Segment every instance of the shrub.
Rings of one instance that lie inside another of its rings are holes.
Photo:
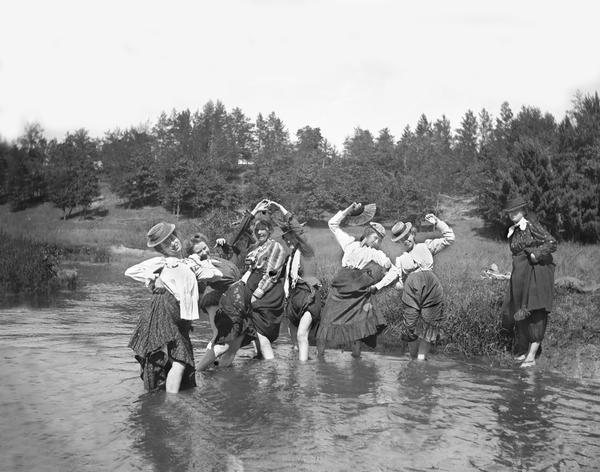
[[[42,243],[22,237],[12,237],[0,231],[0,291],[5,294],[16,294],[20,293],[33,294],[46,294],[52,289],[57,272],[61,251],[56,245]]]

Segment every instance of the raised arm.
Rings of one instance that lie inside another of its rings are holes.
[[[342,210],[335,214],[328,222],[329,229],[331,230],[339,244],[343,250],[351,243],[355,241],[355,238],[351,236],[341,229],[340,226],[341,223],[348,214],[354,209],[356,204],[354,203],[344,210]]]
[[[432,214],[429,214],[424,217],[429,222],[442,233],[442,238],[430,239],[426,239],[425,244],[433,256],[454,243],[455,237],[454,231],[443,221]]]
[[[303,227],[298,221],[292,212],[288,211],[284,206],[274,201],[270,201],[270,206],[278,208],[282,214],[283,218],[283,223],[281,227],[282,231],[287,230],[292,230],[297,234],[301,234],[305,231]]]
[[[242,220],[238,226],[237,230],[229,241],[227,241],[222,238],[217,239],[217,245],[221,247],[226,257],[230,258],[234,254],[240,255],[241,249],[239,246],[240,241],[246,237],[244,236],[249,234],[250,228],[257,212],[267,210],[270,202],[266,199],[262,199],[251,211],[246,211]],[[252,239],[249,235],[248,238]]]

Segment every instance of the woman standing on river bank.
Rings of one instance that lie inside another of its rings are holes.
[[[543,226],[536,222],[526,219],[527,211],[527,203],[522,197],[518,196],[507,202],[505,210],[513,224],[508,231],[507,236],[512,257],[512,273],[503,306],[503,328],[514,331],[513,351],[515,355],[515,360],[521,362],[521,367],[529,367],[535,365],[536,359],[541,353],[541,344],[545,334],[549,314],[552,309],[555,264],[551,253],[557,250],[557,242]]]

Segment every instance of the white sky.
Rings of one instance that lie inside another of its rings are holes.
[[[320,127],[323,135],[338,148],[356,126],[375,133],[387,126],[397,139],[407,123],[413,128],[422,112],[432,121],[446,114],[455,129],[467,109],[485,109],[497,117],[502,101],[508,101],[515,113],[523,105],[536,106],[562,120],[576,91],[600,91],[600,3],[593,1],[465,1],[370,1],[298,0],[132,1],[0,0],[0,136],[11,141],[22,133],[25,123],[39,121],[48,136],[62,138],[65,132],[86,127],[92,136],[102,136],[106,130],[155,122],[161,111],[201,109],[208,100],[221,100],[228,110],[238,106],[253,120],[274,111],[285,123],[293,139],[302,126]]]

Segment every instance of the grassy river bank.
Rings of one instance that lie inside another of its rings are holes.
[[[132,210],[121,207],[117,199],[105,190],[103,200],[86,215],[78,215],[65,221],[61,220],[61,211],[46,204],[11,214],[7,206],[0,206],[0,229],[15,239],[2,238],[10,243],[1,248],[2,269],[8,281],[10,271],[14,271],[21,260],[27,270],[19,269],[20,279],[30,289],[42,283],[40,278],[35,279],[31,274],[56,271],[60,258],[82,259],[94,262],[105,262],[123,257],[147,257],[153,253],[144,250],[144,235],[149,227],[161,220],[177,223],[179,233],[185,236],[201,229],[211,237],[221,235],[226,225],[214,219],[208,223],[198,219],[177,219],[162,208],[156,207]],[[511,257],[506,243],[484,237],[482,221],[469,212],[469,207],[448,198],[439,216],[452,226],[456,234],[456,243],[436,257],[435,270],[444,286],[446,314],[445,337],[436,350],[467,356],[486,356],[491,362],[509,363],[510,339],[500,334],[500,308],[507,281],[484,279],[481,272],[495,263],[501,273],[510,271]],[[600,379],[600,290],[583,293],[560,287],[556,291],[554,311],[551,315],[544,345],[544,352],[536,369],[558,370],[571,377]],[[574,277],[588,283],[600,282],[600,247],[561,243],[555,257],[557,277]],[[320,276],[326,292],[330,280],[338,269],[341,253],[329,231],[322,228],[308,228],[309,237],[317,251]],[[380,338],[382,349],[403,347],[398,335],[400,293],[389,287],[375,298],[377,306],[386,316],[389,326]],[[402,248],[388,240],[383,245],[384,250],[394,259]],[[350,232],[359,234],[361,228],[350,228]]]

